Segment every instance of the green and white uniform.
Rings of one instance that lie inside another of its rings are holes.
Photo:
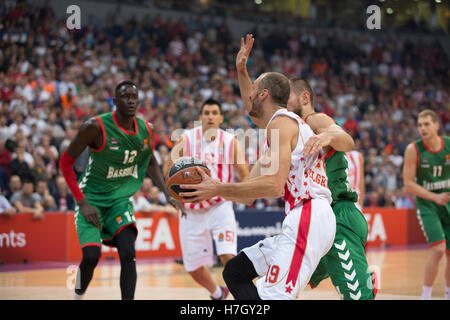
[[[414,142],[416,148],[417,154],[416,183],[429,191],[435,193],[450,192],[450,137],[441,137],[442,145],[440,150],[436,152],[429,151],[420,139]],[[416,213],[420,224],[427,240],[430,245],[434,245],[446,241],[446,250],[450,250],[450,203],[448,202],[445,206],[441,206],[432,201],[426,200],[416,196]]]
[[[103,229],[102,232],[91,223],[87,222],[79,211],[79,207],[75,206],[75,223],[81,247],[88,245],[101,245],[101,241],[108,245],[114,245],[114,238],[117,233],[128,225],[135,225],[135,219],[132,205],[129,199],[141,186],[153,152],[152,147],[151,130],[146,121],[136,116],[134,120],[134,133],[120,127],[115,117],[115,112],[110,112],[96,117],[101,126],[103,135],[103,145],[98,149],[89,148],[89,158],[88,163],[78,183],[88,203],[97,209]]]
[[[348,180],[348,163],[344,152],[331,150],[325,158],[325,163],[328,182],[328,186],[332,194],[332,201],[331,205],[336,218],[336,233],[333,245],[329,252],[322,258],[320,263],[310,280],[310,286],[315,287],[323,280],[330,277],[334,286],[343,299],[348,300],[372,300],[375,296],[373,281],[371,272],[369,271],[367,259],[365,255],[365,246],[368,234],[368,228],[366,220],[360,210],[356,207],[355,203],[358,199],[357,192],[353,191]]]

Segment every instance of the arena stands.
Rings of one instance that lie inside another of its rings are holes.
[[[64,21],[47,2],[38,6],[21,1],[5,1],[0,4],[0,177],[3,194],[11,199],[10,178],[15,175],[23,179],[31,176],[35,182],[46,181],[48,188],[47,196],[66,194],[56,181],[59,176],[58,160],[83,121],[92,116],[113,110],[112,96],[115,85],[125,78],[139,84],[140,116],[154,125],[154,140],[159,160],[163,162],[173,144],[170,134],[177,129],[192,127],[202,101],[211,97],[221,101],[225,112],[224,127],[244,130],[254,127],[247,116],[239,94],[234,61],[240,39],[234,35],[226,21],[212,17],[205,19],[164,18],[156,13],[141,19],[131,18],[121,23],[109,16],[103,21],[83,26],[81,30],[68,31]],[[309,80],[315,90],[317,111],[327,113],[352,134],[365,159],[366,205],[371,206],[391,206],[408,208],[415,205],[403,190],[401,171],[404,150],[409,142],[418,137],[415,127],[416,115],[425,107],[438,111],[443,134],[450,133],[449,58],[438,41],[413,41],[401,36],[372,37],[367,33],[347,33],[325,28],[314,31],[300,29],[283,32],[275,28],[271,31],[253,30],[256,42],[248,67],[252,78],[265,71],[279,71],[290,77],[299,76]],[[86,153],[74,165],[80,174],[86,163]],[[262,207],[279,207],[283,201],[269,200]],[[247,148],[247,156],[252,158],[254,150]]]

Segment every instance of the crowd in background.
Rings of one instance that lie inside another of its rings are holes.
[[[173,20],[154,15],[137,21],[134,17],[121,25],[109,16],[101,27],[87,26],[80,30],[68,31],[64,20],[58,20],[48,3],[37,8],[21,2],[10,8],[0,4],[0,187],[5,198],[19,211],[27,210],[39,218],[43,211],[58,211],[73,210],[74,201],[58,168],[58,160],[83,122],[94,115],[114,110],[113,97],[115,86],[124,79],[130,79],[138,85],[140,104],[138,115],[152,123],[156,154],[161,166],[167,158],[174,142],[170,134],[177,129],[191,128],[198,119],[199,108],[204,99],[215,98],[221,102],[224,113],[223,127],[246,130],[254,127],[246,113],[239,92],[234,60],[240,45],[240,39],[235,39],[224,21],[213,17]],[[449,61],[438,42],[417,43],[401,38],[376,38],[367,33],[349,35],[333,31],[301,32],[262,31],[250,29],[256,40],[248,65],[250,76],[254,78],[266,71],[282,72],[289,77],[299,76],[309,80],[315,92],[315,109],[330,115],[355,138],[357,149],[363,152],[366,190],[364,206],[414,207],[414,199],[403,190],[401,171],[405,146],[417,137],[416,115],[425,108],[436,110],[440,118],[442,135],[450,132]],[[281,199],[256,201],[254,208],[270,208],[283,206]],[[141,195],[151,203],[164,205],[164,197],[150,196],[148,185]],[[75,172],[80,175],[87,161],[86,151],[75,162]],[[255,150],[246,147],[247,159],[254,159]]]

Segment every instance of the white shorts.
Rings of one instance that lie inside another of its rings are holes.
[[[217,255],[230,254],[237,255],[237,227],[232,202],[227,201],[218,204],[203,212],[193,212],[186,208],[186,217],[179,220],[179,232],[184,266],[187,272],[193,271],[205,265],[212,266],[214,261],[213,258],[213,247],[212,240],[214,240]]]
[[[264,300],[282,300],[295,299],[304,290],[321,259],[331,248],[334,240],[336,229],[336,223],[335,216],[328,201],[320,199],[313,199],[287,213],[283,222],[281,234],[262,240],[252,246],[242,250],[252,262],[260,278],[255,282],[260,297]]]

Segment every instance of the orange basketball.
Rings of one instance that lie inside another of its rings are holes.
[[[206,174],[210,176],[210,171],[206,165],[200,160],[196,158],[190,157],[184,157],[176,161],[170,169],[167,179],[166,184],[171,195],[176,199],[183,201],[179,195],[180,192],[188,192],[193,190],[188,189],[184,189],[180,188],[180,184],[197,184],[201,182],[202,178],[200,174],[196,169],[197,167],[203,170]]]

